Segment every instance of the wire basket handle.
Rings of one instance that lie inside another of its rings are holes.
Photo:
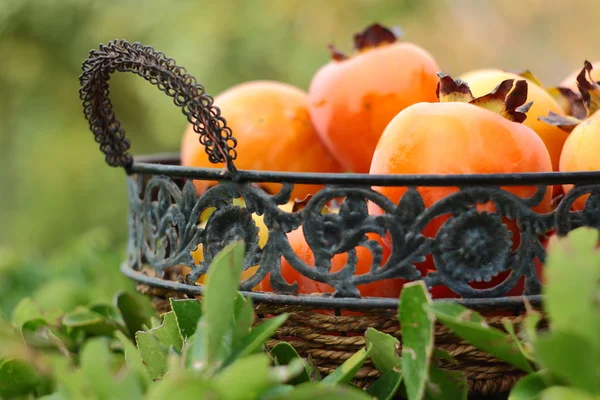
[[[213,103],[213,98],[206,93],[204,87],[182,67],[176,65],[175,60],[166,57],[164,53],[156,51],[151,47],[136,42],[132,44],[124,40],[113,40],[106,45],[101,44],[97,50],[92,50],[82,65],[83,72],[80,76],[80,97],[83,103],[84,113],[101,151],[105,154],[105,160],[111,166],[129,168],[133,162],[133,157],[128,152],[131,143],[125,136],[125,132],[116,118],[109,96],[109,77],[114,71],[135,73],[151,83],[170,96],[193,126],[194,131],[199,134],[199,141],[204,147],[211,163],[226,163],[227,171],[234,176],[238,174],[233,162],[237,155],[235,148],[237,143],[219,110]]]

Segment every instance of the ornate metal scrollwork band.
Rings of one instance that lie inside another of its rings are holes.
[[[581,225],[600,227],[600,185],[578,185],[566,195],[557,208],[550,213],[540,214],[531,209],[542,200],[548,185],[540,185],[532,197],[524,199],[498,187],[467,186],[426,208],[416,185],[409,188],[397,205],[369,187],[328,185],[316,193],[300,211],[288,212],[278,207],[289,200],[293,185],[286,182],[278,194],[272,196],[249,182],[222,182],[198,196],[191,180],[179,185],[167,175],[129,175],[128,180],[130,200],[130,241],[129,266],[137,270],[144,264],[150,264],[159,275],[172,266],[181,265],[191,268],[184,285],[198,285],[197,280],[205,274],[211,261],[219,251],[233,240],[242,239],[246,242],[245,268],[259,267],[239,285],[241,290],[248,292],[269,274],[271,287],[279,294],[296,294],[297,284],[286,282],[281,273],[282,257],[304,277],[330,285],[335,289],[332,297],[345,298],[360,297],[357,286],[390,279],[424,280],[428,287],[442,285],[465,298],[498,298],[509,292],[521,278],[525,277],[525,295],[539,295],[541,286],[535,267],[535,260],[544,261],[546,253],[542,243],[543,236],[555,230],[561,235]],[[302,226],[304,236],[315,257],[315,265],[308,265],[293,251],[286,234]],[[367,273],[356,274],[356,250],[359,245],[365,247],[373,254],[371,267]],[[259,246],[258,228],[252,218],[252,214],[263,215],[269,238],[263,247]],[[385,263],[381,262],[382,245],[366,237],[369,232],[389,239],[390,255]],[[477,290],[469,282],[488,281],[504,271],[511,271],[506,278],[492,287]],[[441,216],[447,218],[434,237],[425,237],[422,232],[430,222]],[[337,254],[347,254],[346,266],[335,272],[331,271],[331,259]],[[428,256],[433,258],[436,267],[423,276],[416,266]],[[584,211],[570,211],[573,200],[590,193]],[[341,199],[338,213],[320,213],[330,200]],[[494,203],[496,212],[479,212],[474,206],[488,202]],[[191,254],[200,244],[204,250],[203,261],[195,263]],[[199,226],[199,218],[203,211],[215,207],[205,226]],[[370,215],[367,202],[373,202],[385,212],[380,215]],[[521,236],[515,247],[508,224]],[[245,206],[233,204],[236,198],[243,198]]]

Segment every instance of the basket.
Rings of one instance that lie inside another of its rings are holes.
[[[129,233],[127,257],[120,267],[123,273],[136,282],[139,291],[152,297],[156,311],[168,312],[170,298],[202,297],[203,285],[197,281],[205,275],[212,258],[231,241],[241,239],[246,242],[245,268],[258,268],[240,283],[240,292],[254,300],[259,321],[288,311],[289,318],[268,345],[284,340],[292,344],[303,357],[310,357],[322,373],[327,374],[365,344],[363,333],[370,326],[402,339],[397,316],[398,298],[362,297],[357,286],[393,278],[410,280],[423,279],[428,288],[447,287],[461,297],[442,301],[456,301],[482,313],[490,325],[502,328],[501,318],[509,318],[517,323],[523,318],[525,302],[539,309],[541,304],[541,282],[534,266],[545,260],[544,236],[554,231],[560,236],[581,225],[598,226],[600,219],[600,172],[463,175],[393,175],[293,173],[239,170],[234,166],[236,139],[203,87],[173,60],[145,45],[115,41],[93,50],[83,64],[80,95],[89,125],[109,165],[125,169],[129,195]],[[196,130],[210,160],[226,168],[190,168],[180,166],[178,155],[160,154],[135,159],[128,152],[130,145],[112,109],[108,81],[113,71],[133,71],[170,96]],[[471,393],[507,392],[522,375],[518,370],[454,336],[443,326],[437,325],[434,343],[452,354],[459,363],[445,367],[460,370],[466,375]],[[297,294],[297,284],[285,281],[281,272],[282,257],[305,278],[330,285],[335,291],[323,294]],[[549,185],[574,184],[574,188],[546,215],[531,210],[541,201]],[[306,241],[315,255],[315,267],[307,265],[295,255],[285,234],[302,226]],[[303,209],[290,212],[280,209],[290,198],[293,187],[300,184],[317,184],[323,187],[306,201]],[[425,209],[418,187],[457,187],[455,192]],[[367,247],[373,255],[373,267],[364,274],[354,274],[357,246]],[[353,383],[364,388],[380,375],[369,362],[357,374]],[[397,205],[373,188],[384,186],[406,187],[402,200]],[[364,234],[371,233],[390,238],[390,256],[381,266],[381,247]],[[266,246],[258,246],[258,231],[251,214],[262,215],[269,234]],[[434,238],[424,236],[422,230],[433,219],[442,216],[448,217]],[[531,198],[519,198],[505,188],[526,185],[536,188]],[[476,289],[468,283],[501,275],[506,277],[492,287]],[[507,238],[507,219],[513,221],[521,239],[515,249]],[[343,253],[348,255],[346,266],[336,273],[330,270],[332,256]],[[436,268],[422,275],[414,265],[432,255]],[[216,185],[198,195],[193,180],[219,181]],[[583,211],[570,211],[575,199],[590,194]],[[260,185],[265,182],[282,183],[279,193],[267,193]],[[338,213],[321,213],[322,207],[332,201],[341,203]],[[273,292],[252,290],[268,275]],[[204,227],[198,224],[201,212],[211,207],[215,209]],[[477,212],[475,204],[494,203],[496,212]],[[191,252],[202,244],[204,260],[195,264]],[[369,215],[368,202],[376,203],[383,211],[382,215]],[[524,281],[522,296],[506,296],[509,291]],[[245,202],[245,208],[233,203],[240,196]]]

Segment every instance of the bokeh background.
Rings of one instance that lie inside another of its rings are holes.
[[[118,0],[0,0],[0,286],[3,310],[10,309],[10,290],[28,291],[45,279],[45,269],[58,268],[67,276],[73,262],[81,268],[81,280],[92,279],[88,271],[96,268],[105,279],[116,269],[126,240],[126,190],[123,170],[107,167],[83,116],[78,96],[80,67],[90,50],[117,37],[142,42],[166,53],[193,74],[212,96],[235,84],[254,79],[280,80],[307,90],[312,74],[328,60],[327,43],[333,43],[346,52],[351,49],[353,34],[373,22],[402,26],[407,39],[431,51],[445,72],[456,75],[479,67],[497,67],[513,70],[531,69],[547,86],[555,85],[573,70],[581,68],[584,59],[599,60],[600,8],[599,0],[560,1],[534,0],[327,0]],[[178,151],[186,121],[170,99],[133,74],[116,74],[111,80],[111,99],[131,141],[133,154]],[[55,288],[45,296],[51,297],[62,291]],[[65,262],[64,252],[77,255]]]

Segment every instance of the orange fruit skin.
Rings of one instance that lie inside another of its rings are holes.
[[[376,148],[370,170],[370,174],[464,174],[546,172],[552,171],[550,156],[540,137],[528,127],[508,120],[493,112],[467,103],[449,102],[445,103],[424,103],[413,105],[397,115],[386,128]],[[423,199],[425,207],[429,207],[439,200],[457,191],[455,187],[419,187],[418,190]],[[406,191],[406,187],[373,187],[397,204]],[[423,234],[428,237],[434,237],[440,227],[451,215],[443,215],[436,218],[425,227]],[[520,197],[529,197],[535,193],[536,187],[509,186],[504,188]],[[538,212],[549,212],[553,190],[549,187],[543,200],[534,209]],[[518,243],[518,231],[514,221],[507,220],[507,224],[513,233],[514,248]],[[495,208],[492,204],[478,205],[480,211],[494,212]],[[383,211],[373,203],[369,203],[370,214],[379,214]],[[429,255],[423,266],[429,269],[434,268],[432,259]],[[389,245],[389,237],[383,240]]]
[[[552,162],[553,170],[558,172],[560,155],[565,141],[568,137],[568,133],[557,127],[539,120],[538,117],[547,116],[550,111],[560,115],[566,115],[561,107],[546,90],[532,81],[526,79],[528,86],[528,93],[526,102],[533,101],[533,104],[527,113],[527,118],[522,124],[530,128],[538,134],[544,143],[550,155]],[[479,69],[463,75],[459,78],[467,82],[474,96],[479,97],[491,92],[498,84],[507,79],[523,80],[524,78],[516,74],[495,69]],[[555,195],[559,193],[555,191]]]
[[[600,159],[599,155],[600,149],[600,112],[597,112],[573,129],[565,143],[560,160],[560,172],[595,171],[600,170]],[[578,198],[573,204],[572,209],[581,211],[584,207],[589,195],[585,195]],[[573,188],[573,184],[566,184],[562,186],[565,194],[566,194]]]
[[[388,123],[399,112],[410,105],[420,102],[437,102],[436,94],[438,65],[430,54],[414,44],[403,42],[396,42],[365,50],[347,59],[339,61],[332,60],[317,71],[313,77],[308,91],[310,115],[320,136],[331,152],[347,171],[367,174],[378,139]]]
[[[304,276],[294,269],[286,259],[282,256],[281,261],[281,272],[283,277],[289,284],[298,283],[298,294],[329,293],[334,291],[333,287],[322,282],[314,281],[309,278]],[[389,279],[356,286],[362,296],[385,297],[399,297],[401,289],[408,280],[400,279]],[[314,267],[315,263],[314,255],[305,239],[302,227],[288,233],[288,240],[295,254],[307,265]],[[369,272],[373,261],[372,254],[367,248],[360,246],[356,248],[358,261],[356,267],[355,275],[365,274]],[[347,259],[347,254],[336,254],[332,259],[331,272],[336,272],[341,270],[345,266]],[[390,252],[386,246],[382,244],[382,240],[377,234],[369,233],[367,235],[370,240],[376,240],[380,243],[383,251],[381,265],[385,263],[389,257]],[[272,292],[268,275],[261,282],[261,290]]]
[[[238,142],[235,164],[238,169],[296,172],[341,172],[342,168],[334,159],[320,140],[310,119],[308,108],[308,98],[305,92],[288,84],[271,81],[252,81],[232,87],[214,98],[214,103],[221,111]],[[188,124],[181,145],[181,158],[183,166],[209,168],[224,167],[225,163],[215,164],[210,163],[204,148],[199,142],[199,136],[193,129],[192,124]],[[303,199],[309,194],[314,194],[322,185],[295,185],[292,197]],[[203,192],[216,182],[196,180],[194,183],[199,193]],[[276,193],[282,185],[278,183],[263,183],[262,186],[271,193]]]
[[[567,76],[558,86],[568,88],[578,93],[579,92],[576,80],[578,76],[582,69],[581,67]],[[591,76],[594,82],[600,81],[600,59],[591,63],[594,69],[591,72]]]

